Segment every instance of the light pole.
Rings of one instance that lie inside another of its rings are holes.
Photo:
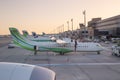
[[[84,37],[87,37],[88,35],[87,29],[86,26],[86,10],[83,11],[84,19],[84,33],[85,33]]]
[[[58,26],[57,28],[58,32],[58,34],[60,34],[60,30]]]
[[[62,27],[62,37],[64,37],[64,24],[60,27]]]
[[[63,27],[63,34],[64,32],[64,24],[62,25]]]
[[[84,9],[83,13],[84,17],[84,24],[86,28],[86,11]]]
[[[73,31],[73,18],[71,19],[72,25],[72,33]]]
[[[68,32],[69,30],[69,21],[67,21],[68,27]]]

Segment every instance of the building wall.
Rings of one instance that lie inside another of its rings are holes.
[[[87,22],[90,23],[88,25],[89,27],[93,27],[94,29],[95,31],[95,29],[98,30],[98,34],[99,34],[98,36],[103,36],[100,34],[99,33],[99,31],[108,31],[109,34],[107,36],[111,35],[114,36],[120,36],[119,34],[120,30],[119,32],[120,28],[120,15],[117,16],[111,17],[106,19],[95,21],[91,21]],[[95,36],[95,35],[96,34],[92,35]],[[95,24],[93,25],[90,24]]]
[[[94,31],[93,27],[88,27],[88,35],[90,39],[94,39]]]

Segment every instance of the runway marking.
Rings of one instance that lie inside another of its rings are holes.
[[[92,66],[101,65],[99,66],[106,65],[120,65],[120,63],[65,63],[67,64],[63,63],[65,64],[36,64],[39,66],[76,66],[74,65],[78,66],[76,65],[81,66]]]

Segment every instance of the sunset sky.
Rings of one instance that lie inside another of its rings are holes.
[[[90,22],[91,18],[102,17],[102,19],[108,18],[113,16],[120,15],[120,0],[0,0],[0,35],[10,34],[9,33],[9,27],[13,27],[17,28],[21,32],[22,30],[26,30],[31,34],[32,30],[33,31],[39,34],[42,32],[49,33],[52,31],[57,29],[57,27],[62,25],[63,23],[65,27],[65,30],[67,30],[67,22],[68,20],[70,24],[69,25],[71,29],[71,20],[73,17],[73,25],[75,30],[78,26],[79,28],[79,23],[83,23],[84,21],[83,15],[83,11],[86,10],[86,17],[88,22],[89,20]]]

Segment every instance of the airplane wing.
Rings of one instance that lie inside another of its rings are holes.
[[[47,68],[42,67],[34,65],[26,64],[18,63],[4,62],[0,62],[0,73],[1,77],[0,75],[0,80],[55,80],[56,73],[53,71]]]

